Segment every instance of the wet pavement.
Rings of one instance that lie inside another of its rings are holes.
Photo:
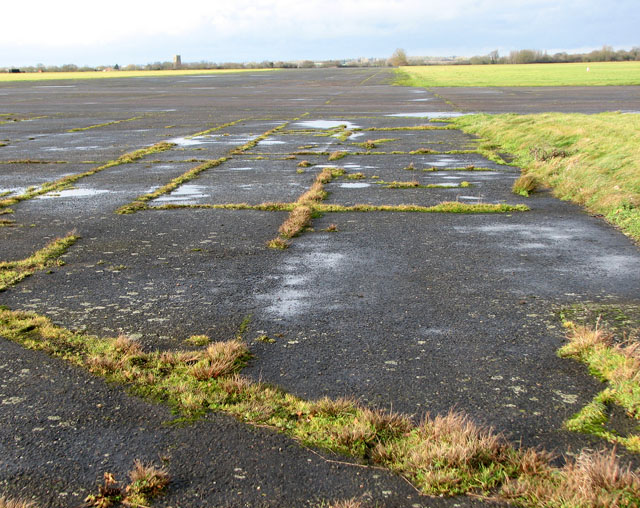
[[[246,337],[255,356],[243,373],[307,398],[352,395],[368,405],[402,411],[417,418],[456,408],[506,434],[513,442],[564,452],[602,445],[594,438],[564,431],[561,423],[587,403],[602,386],[578,364],[555,356],[564,338],[556,309],[579,302],[640,304],[640,254],[636,245],[603,221],[544,192],[525,199],[509,191],[520,169],[488,161],[475,151],[475,140],[437,120],[464,111],[586,111],[639,108],[636,87],[577,89],[415,89],[390,86],[392,72],[378,69],[282,71],[271,73],[67,82],[0,84],[0,192],[18,192],[64,176],[86,172],[124,154],[165,140],[176,144],[172,149],[86,176],[67,189],[12,205],[15,227],[0,227],[0,260],[24,259],[56,237],[75,229],[81,238],[64,257],[65,265],[47,273],[37,273],[0,295],[0,304],[49,316],[58,325],[103,336],[130,334],[149,349],[182,349],[184,338],[201,333],[222,341],[234,336],[244,318],[252,316]],[[171,417],[166,408],[146,402],[58,361],[1,340],[0,493],[33,497],[46,506],[74,506],[92,489],[106,470],[123,479],[134,458],[166,459],[174,481],[157,506],[318,506],[324,501],[357,497],[380,506],[488,506],[471,498],[436,500],[419,496],[403,479],[378,470],[327,462],[284,437],[267,430],[246,427],[223,415],[212,415],[186,428],[163,426]],[[212,205],[296,201],[324,167],[344,167],[347,174],[326,185],[328,205],[433,205],[442,202],[527,204],[532,211],[497,215],[384,212],[325,213],[284,252],[266,248],[288,212],[197,208],[153,209],[163,205]],[[149,203],[151,209],[119,216],[114,211],[207,160],[231,158]],[[435,188],[388,188],[379,182],[412,181]],[[272,132],[253,147],[236,150],[266,132]],[[334,151],[346,152],[344,159],[328,161]],[[256,340],[261,334],[277,338],[272,344]],[[338,232],[324,231],[334,223]]]

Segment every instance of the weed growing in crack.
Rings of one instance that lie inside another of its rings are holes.
[[[115,213],[122,214],[130,214],[150,208],[147,203],[152,200],[163,195],[171,192],[183,184],[195,178],[204,171],[221,165],[234,155],[239,155],[249,150],[254,147],[261,141],[284,128],[290,122],[286,122],[266,132],[241,146],[232,149],[227,156],[213,160],[209,160],[189,170],[183,174],[173,179],[168,183],[153,192],[139,196],[132,202],[117,209]]]
[[[333,161],[338,160],[344,158],[347,154],[347,152],[343,151],[335,151],[331,153],[330,154],[328,158],[329,161]]]
[[[570,430],[592,434],[614,443],[618,443],[635,452],[640,452],[640,435],[637,431],[622,435],[607,427],[610,406],[615,405],[623,409],[629,418],[640,423],[640,343],[631,339],[624,343],[615,344],[613,334],[598,327],[593,328],[566,321],[568,343],[558,351],[558,356],[575,359],[587,365],[591,373],[608,384],[606,388],[595,396],[591,402],[566,422],[566,427]]]
[[[273,249],[283,250],[288,248],[290,243],[286,240],[280,237],[277,237],[267,242],[267,247]]]
[[[171,143],[162,142],[149,147],[124,154],[116,159],[91,170],[77,174],[68,175],[52,182],[46,182],[37,188],[30,188],[25,193],[0,200],[0,210],[23,201],[51,192],[62,190],[79,180],[115,166],[131,163],[151,154],[165,151],[170,149],[175,145]]]
[[[184,340],[186,341],[184,342],[192,346],[203,346],[207,345],[211,342],[210,339],[207,335],[194,335]]]
[[[85,127],[73,128],[66,131],[69,133],[85,131],[97,128],[104,127],[137,120],[144,118],[143,116],[138,116],[130,118],[119,120],[112,121],[99,124],[92,125]]]
[[[484,203],[476,204],[470,204],[453,201],[447,201],[433,206],[427,207],[415,205],[380,205],[358,204],[351,206],[318,203],[314,208],[319,212],[370,212],[374,211],[391,212],[441,213],[497,213],[522,212],[531,210],[525,205],[493,204]]]
[[[344,168],[324,168],[317,176],[314,182],[308,190],[299,197],[285,222],[279,227],[279,237],[268,242],[267,246],[270,248],[283,249],[289,246],[288,240],[296,236],[311,223],[314,212],[315,205],[324,199],[327,194],[324,189],[324,185],[330,182],[334,177],[341,176],[345,174]]]
[[[157,467],[151,464],[145,464],[136,458],[133,468],[129,473],[130,483],[123,488],[119,484],[112,473],[104,473],[102,484],[98,486],[98,493],[89,495],[85,499],[86,506],[100,508],[122,505],[137,507],[143,507],[148,506],[151,499],[161,494],[169,483],[170,478],[166,469]]]
[[[285,238],[288,239],[298,235],[302,230],[305,227],[310,223],[312,216],[312,211],[310,207],[302,205],[292,210],[286,221],[280,226],[279,231],[280,235]]]
[[[410,155],[427,154],[438,154],[442,153],[428,148],[420,148],[409,152]]]
[[[258,342],[269,343],[276,343],[276,340],[266,335],[261,335],[255,338],[255,340]]]
[[[46,246],[28,258],[22,260],[10,262],[0,262],[0,292],[17,283],[29,276],[38,271],[44,270],[49,267],[60,266],[64,264],[59,258],[72,245],[80,238],[72,232],[66,236],[52,241]]]

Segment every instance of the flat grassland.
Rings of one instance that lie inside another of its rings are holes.
[[[494,115],[471,115],[458,118],[453,122],[456,127],[484,138],[486,148],[515,154],[514,163],[522,168],[524,174],[530,175],[542,185],[552,187],[557,197],[579,203],[592,212],[603,215],[610,221],[636,240],[640,240],[640,131],[640,115],[615,112],[592,115],[555,113],[525,115],[508,114]]]
[[[502,65],[444,65],[403,67],[399,69],[396,84],[425,87],[477,87],[512,86],[583,86],[640,85],[640,62],[584,62],[586,63]]]
[[[274,69],[212,69],[208,70],[146,70],[124,71],[107,71],[63,72],[23,73],[8,73],[0,74],[0,82],[42,81],[53,80],[97,79],[120,78],[149,77],[178,76],[221,74],[252,72],[260,72],[271,71]]]

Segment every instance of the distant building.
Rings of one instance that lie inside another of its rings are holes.
[[[176,69],[180,69],[181,67],[181,56],[179,55],[175,55],[173,59],[173,68]]]

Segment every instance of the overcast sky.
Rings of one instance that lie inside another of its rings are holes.
[[[55,65],[70,63],[85,65],[141,64],[171,60],[174,54],[180,54],[185,62],[206,60],[214,62],[311,59],[316,60],[361,57],[387,57],[397,48],[404,48],[408,55],[471,56],[498,49],[502,55],[514,49],[535,49],[576,52],[594,49],[605,44],[626,49],[640,45],[640,2],[636,0],[267,0],[106,0],[98,3],[88,0],[9,0],[3,3],[0,36],[0,66]]]

